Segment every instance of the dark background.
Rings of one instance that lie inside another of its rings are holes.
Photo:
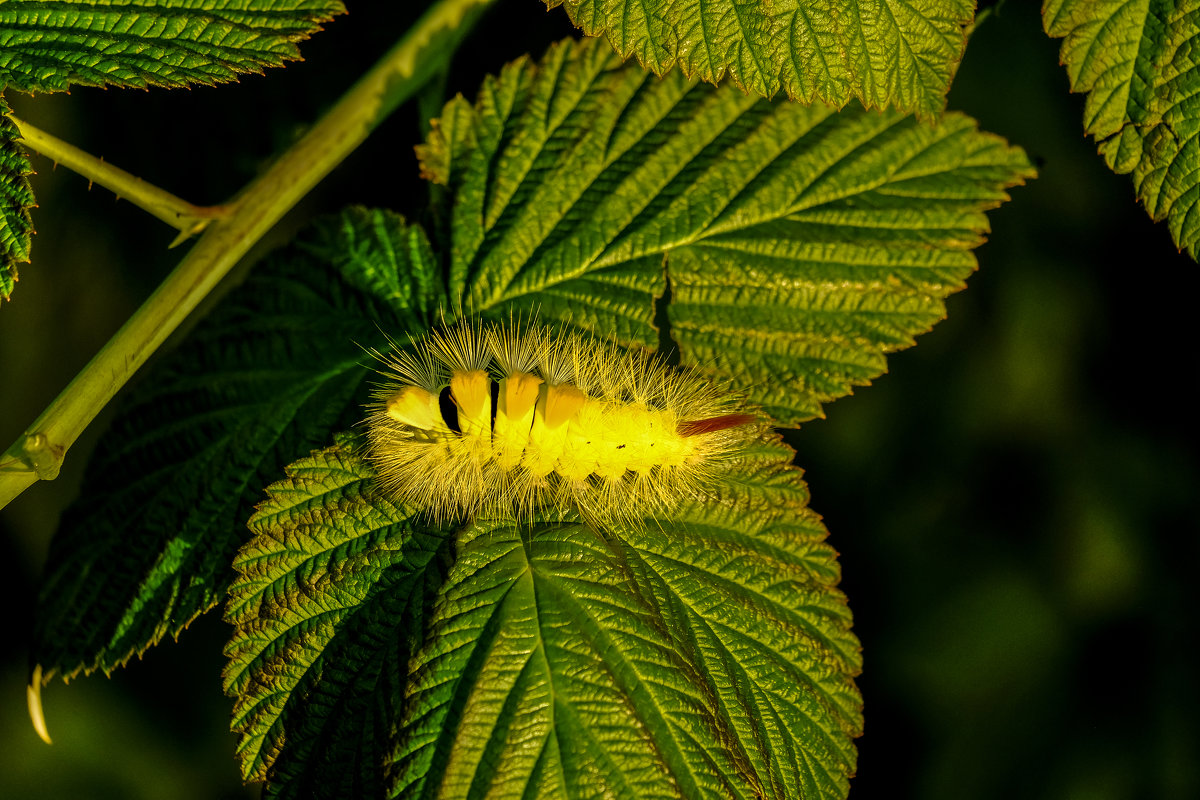
[[[827,408],[828,416],[790,436],[837,549],[864,653],[865,733],[851,799],[1200,798],[1200,734],[1195,645],[1198,456],[1194,389],[1200,267],[1175,251],[1165,226],[1151,224],[1127,177],[1110,174],[1082,131],[1083,97],[1069,94],[1056,43],[1042,34],[1036,4],[1009,2],[973,35],[949,103],[1025,149],[1041,174],[990,217],[994,235],[977,253],[981,268],[966,291],[949,299],[949,319],[890,361],[890,374]],[[108,414],[72,450],[59,481],[34,487],[0,514],[0,561],[9,622],[0,670],[0,798],[229,798],[258,796],[239,785],[219,678],[226,628],[213,613],[116,675],[48,686],[45,712],[56,745],[43,746],[28,723],[23,702],[29,621],[40,568],[60,511],[77,491],[86,457]],[[69,95],[10,98],[19,115],[195,203],[219,203],[244,185],[382,53],[417,14],[406,4],[349,0],[351,12],[303,47],[307,61],[223,87],[170,92],[76,89]],[[38,236],[12,302],[0,309],[0,439],[5,446],[38,414],[172,267],[182,252],[165,250],[174,233],[132,206],[35,156]],[[418,113],[413,105],[397,113],[280,225],[259,250],[284,242],[307,218],[354,202],[391,207],[419,220],[425,197],[411,147],[421,139]],[[472,97],[482,75],[572,32],[561,10],[548,13],[534,0],[505,0],[477,28],[450,75],[449,88]]]

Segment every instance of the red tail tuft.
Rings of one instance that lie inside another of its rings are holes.
[[[730,414],[699,420],[683,421],[677,426],[677,431],[680,436],[692,436],[710,433],[733,427],[749,424],[756,421],[757,417],[752,414],[742,413],[738,414]]]

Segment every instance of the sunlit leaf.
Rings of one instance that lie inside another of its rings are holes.
[[[245,774],[269,779],[280,796],[336,797],[374,792],[371,767],[392,711],[402,720],[392,760],[393,797],[673,797],[844,798],[855,759],[852,738],[861,731],[860,700],[852,679],[859,669],[859,651],[843,596],[835,589],[839,570],[786,447],[768,439],[749,447],[710,496],[684,507],[676,519],[601,534],[571,520],[531,525],[479,521],[454,536],[455,562],[444,582],[437,554],[448,537],[422,528],[419,518],[375,494],[353,440],[295,463],[250,523],[256,535],[240,554],[228,617],[238,628],[230,644],[226,686],[237,698],[235,719]]]
[[[134,4],[123,0],[91,0],[85,3],[50,0],[12,0],[0,4],[0,84],[24,91],[61,91],[72,84],[173,87],[231,81],[241,73],[256,72],[300,57],[296,44],[317,30],[320,24],[345,10],[339,0],[140,0]]]
[[[242,734],[238,749],[246,779],[271,779],[270,797],[379,797],[384,791],[383,763],[390,739],[387,734],[401,708],[409,652],[420,643],[425,607],[442,581],[438,555],[449,539],[425,530],[411,512],[371,493],[372,472],[348,445],[317,453],[290,466],[287,479],[268,488],[269,497],[250,521],[252,536],[233,564],[239,574],[231,589],[226,617],[238,630],[227,648],[226,691],[236,698],[233,727]]]
[[[1114,172],[1131,174],[1137,194],[1154,221],[1165,221],[1176,244],[1196,259],[1200,248],[1200,99],[1200,52],[1195,44],[1200,24],[1200,4],[1197,0],[1125,2],[1121,0],[1045,0],[1043,12],[1046,31],[1052,36],[1063,38],[1062,55],[1074,91],[1087,92],[1084,121],[1086,132],[1095,137],[1105,161]]]
[[[961,288],[977,264],[972,252],[989,228],[984,212],[1007,199],[1006,189],[1035,174],[1023,152],[984,132],[965,116],[950,113],[936,127],[899,114],[771,102],[685,79],[674,71],[661,80],[617,59],[602,43],[593,40],[555,46],[538,65],[521,59],[485,83],[474,106],[459,98],[448,104],[420,155],[425,175],[451,188],[453,203],[448,242],[453,295],[476,312],[517,304],[645,347],[658,345],[653,299],[670,288],[670,332],[685,361],[731,377],[782,424],[794,424],[821,414],[822,404],[868,382],[886,369],[885,354],[908,346],[945,315],[943,299]]]
[[[891,107],[927,118],[939,116],[965,44],[964,27],[972,21],[975,3],[967,0],[811,0],[573,0],[546,0],[548,7],[563,6],[574,23],[590,36],[604,36],[625,59],[631,56],[660,75],[677,63],[686,74],[714,83],[727,74],[740,88],[768,98],[782,90],[787,96],[807,104],[817,102],[840,107],[855,99],[872,108]]]

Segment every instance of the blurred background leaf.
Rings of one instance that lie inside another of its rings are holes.
[[[864,653],[865,729],[851,799],[1192,798],[1200,795],[1200,730],[1191,610],[1200,606],[1192,572],[1200,561],[1197,425],[1186,376],[1197,371],[1191,331],[1200,271],[1138,207],[1128,178],[1111,173],[1081,130],[1084,98],[1070,94],[1055,42],[1044,35],[1036,4],[1006,3],[974,33],[948,103],[1029,152],[1041,176],[990,217],[993,233],[966,291],[949,298],[949,319],[889,363],[891,372],[790,437],[840,560]],[[108,681],[94,677],[45,691],[53,749],[37,741],[20,700],[27,660],[23,630],[53,527],[81,480],[85,458],[107,415],[73,448],[58,482],[36,486],[0,515],[0,559],[10,566],[5,599],[18,628],[0,662],[6,704],[0,704],[0,796],[55,798],[256,797],[258,789],[240,790],[219,675],[228,627],[210,614],[180,644],[161,646]],[[392,3],[356,3],[335,28],[305,44],[305,62],[220,89],[110,93],[84,89],[17,105],[17,113],[196,203],[223,201],[379,55],[420,9]],[[14,439],[176,261],[169,230],[68,173],[38,159],[39,267],[22,276],[20,301],[0,311],[0,438]],[[310,215],[356,203],[397,208],[417,223],[426,197],[410,147],[422,138],[414,110],[396,115],[276,231],[264,247],[284,241]],[[544,14],[529,0],[502,0],[479,27],[447,85],[472,97],[483,74],[572,30],[561,11]]]

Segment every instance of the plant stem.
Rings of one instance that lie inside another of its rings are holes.
[[[387,54],[340,99],[308,133],[226,206],[230,216],[212,221],[188,254],[138,310],[0,459],[0,509],[38,479],[56,478],[65,453],[89,423],[165,339],[259,239],[320,180],[342,161],[390,112],[413,95],[448,59],[475,16],[494,0],[438,0]]]
[[[10,117],[17,126],[22,136],[22,143],[41,154],[110,190],[180,231],[180,236],[176,243],[203,230],[212,220],[228,217],[231,211],[228,206],[203,207],[194,205],[39,129],[35,126],[15,117]]]

